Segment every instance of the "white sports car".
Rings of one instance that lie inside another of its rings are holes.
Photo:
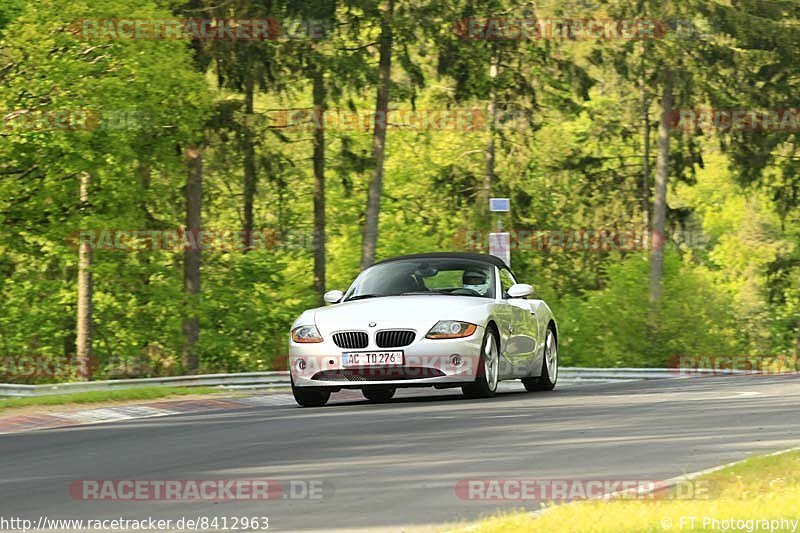
[[[558,376],[557,346],[558,330],[553,313],[544,301],[530,297],[534,291],[530,285],[517,283],[515,276],[502,260],[490,255],[455,253],[429,253],[399,257],[378,262],[360,273],[345,294],[337,290],[327,292],[323,297],[330,306],[304,311],[292,325],[289,355],[289,366],[294,397],[300,406],[323,406],[332,393],[344,389],[361,389],[367,399],[378,402],[390,400],[398,387],[461,387],[467,397],[492,397],[500,380],[521,379],[527,390],[553,390]]]

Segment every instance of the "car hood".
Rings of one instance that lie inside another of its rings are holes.
[[[314,322],[323,335],[343,329],[368,330],[368,328],[384,329],[391,328],[404,328],[428,331],[438,320],[459,320],[471,322],[481,325],[485,322],[488,310],[494,301],[487,298],[437,295],[410,295],[381,297],[346,302],[314,310]]]

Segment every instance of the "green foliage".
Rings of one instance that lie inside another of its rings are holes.
[[[281,365],[281,358],[286,355],[288,332],[299,308],[314,306],[315,300],[309,290],[309,280],[292,283],[292,271],[286,263],[277,259],[272,251],[255,250],[246,254],[237,253],[225,254],[214,258],[205,281],[201,327],[201,359],[203,370],[211,372],[223,371],[234,372],[265,370]],[[308,263],[304,260],[301,272],[306,275]]]
[[[22,10],[23,4],[22,0],[5,0],[4,2],[0,7],[0,37],[1,37],[6,27],[14,21],[18,17]]]
[[[81,229],[174,230],[184,224],[186,165],[181,152],[189,144],[202,146],[204,160],[203,225],[211,230],[236,231],[242,227],[243,156],[253,149],[257,176],[254,211],[256,229],[276,236],[275,244],[249,251],[212,249],[203,252],[199,314],[201,371],[241,371],[280,368],[292,319],[319,300],[313,289],[311,128],[275,128],[270,112],[311,108],[310,76],[323,71],[330,110],[355,111],[364,119],[373,110],[380,3],[281,0],[273,3],[130,0],[5,0],[0,7],[0,110],[86,110],[104,117],[117,112],[136,120],[125,127],[43,131],[0,128],[0,354],[62,356],[74,353],[77,251],[69,237]],[[643,112],[654,126],[665,67],[676,71],[676,107],[793,107],[797,97],[797,15],[787,2],[602,2],[589,16],[661,18],[672,28],[690,23],[705,33],[685,34],[673,30],[659,40],[474,40],[459,38],[455,22],[470,17],[569,17],[589,8],[562,2],[510,3],[500,0],[438,2],[396,0],[392,108],[418,111],[483,110],[494,92],[501,110],[524,118],[498,130],[492,195],[511,197],[513,209],[504,226],[519,231],[632,231],[645,235],[655,159],[655,132],[651,127],[650,182],[644,183]],[[800,195],[796,132],[677,132],[673,132],[663,301],[654,308],[647,299],[647,251],[513,250],[511,266],[553,306],[560,323],[563,364],[662,367],[675,355],[795,353],[800,349]],[[488,130],[392,128],[388,135],[377,254],[381,258],[404,253],[465,248],[464,232],[492,230],[482,214]],[[97,378],[181,374],[182,322],[185,312],[181,250],[143,250],[133,252],[97,250],[94,255],[94,351],[100,362]],[[326,132],[327,286],[344,289],[358,272],[365,192],[371,163],[371,131],[330,126]],[[93,40],[71,30],[80,18],[164,18],[198,16],[305,18],[333,22],[328,38],[250,42],[158,40]],[[255,85],[255,116],[245,117],[242,92],[250,81]],[[89,206],[79,204],[78,181],[83,172],[92,176]],[[489,75],[493,56],[499,63],[498,77]]]
[[[0,262],[7,274],[2,280],[3,312],[0,316],[0,345],[5,354],[30,355],[68,354],[74,341],[77,255],[72,237],[81,229],[142,230],[157,224],[175,227],[182,217],[180,189],[184,166],[175,147],[198,138],[210,101],[205,79],[191,68],[191,54],[186,42],[142,40],[92,41],[90,37],[70,30],[70,23],[85,17],[119,18],[124,17],[165,18],[170,15],[149,3],[139,3],[133,12],[129,2],[114,0],[83,2],[56,0],[29,4],[4,37],[0,51],[5,79],[0,91],[0,109],[49,113],[67,111],[95,118],[78,122],[75,128],[4,128],[0,152],[0,219],[7,230],[0,241]],[[155,252],[149,255],[99,250],[95,255],[95,351],[100,359],[101,375],[136,361],[155,347],[174,348],[180,341],[174,325],[178,310],[180,280],[174,259]],[[84,172],[91,176],[90,204],[81,214],[77,183]],[[147,185],[135,177],[142,167],[149,168],[150,179]],[[158,372],[176,372],[158,362]]]
[[[675,357],[685,355],[731,355],[743,353],[736,339],[737,321],[732,305],[732,300],[715,289],[708,272],[687,263],[682,263],[676,253],[669,253],[665,257],[663,301],[654,310],[648,299],[648,263],[645,257],[634,255],[620,262],[611,264],[606,268],[607,281],[604,289],[561,299],[554,305],[556,314],[560,319],[562,363],[569,366],[641,366],[666,368]]]

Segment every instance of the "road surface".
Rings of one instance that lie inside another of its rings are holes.
[[[462,479],[521,478],[552,479],[665,479],[745,457],[795,446],[800,438],[800,378],[739,376],[566,386],[553,392],[525,393],[518,385],[490,400],[466,400],[453,391],[408,391],[388,405],[335,401],[321,409],[274,406],[118,422],[0,436],[0,517],[79,519],[268,516],[271,530],[297,530],[424,527],[475,519],[501,508],[538,508],[538,503],[468,501],[456,496],[455,484]],[[323,482],[323,499],[252,501],[87,501],[71,497],[69,484],[84,479],[141,480],[271,479],[280,481]]]

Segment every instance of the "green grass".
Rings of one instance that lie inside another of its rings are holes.
[[[129,401],[157,399],[174,396],[217,394],[221,393],[221,389],[205,387],[142,387],[113,390],[82,392],[67,394],[57,394],[44,396],[0,399],[0,411],[11,408],[37,406],[49,406],[67,404],[87,404],[112,401]]]
[[[800,452],[791,452],[775,456],[756,456],[738,464],[700,478],[717,488],[712,498],[705,499],[619,500],[606,502],[588,501],[558,505],[536,518],[529,513],[517,513],[493,516],[473,524],[450,529],[457,531],[488,533],[497,532],[558,531],[574,531],[600,533],[685,531],[722,531],[723,520],[800,520]],[[704,516],[720,520],[719,529],[714,529],[714,524],[703,525]],[[694,527],[690,527],[686,517],[697,517]],[[791,526],[773,531],[793,531]],[[681,528],[681,517],[685,520]]]

